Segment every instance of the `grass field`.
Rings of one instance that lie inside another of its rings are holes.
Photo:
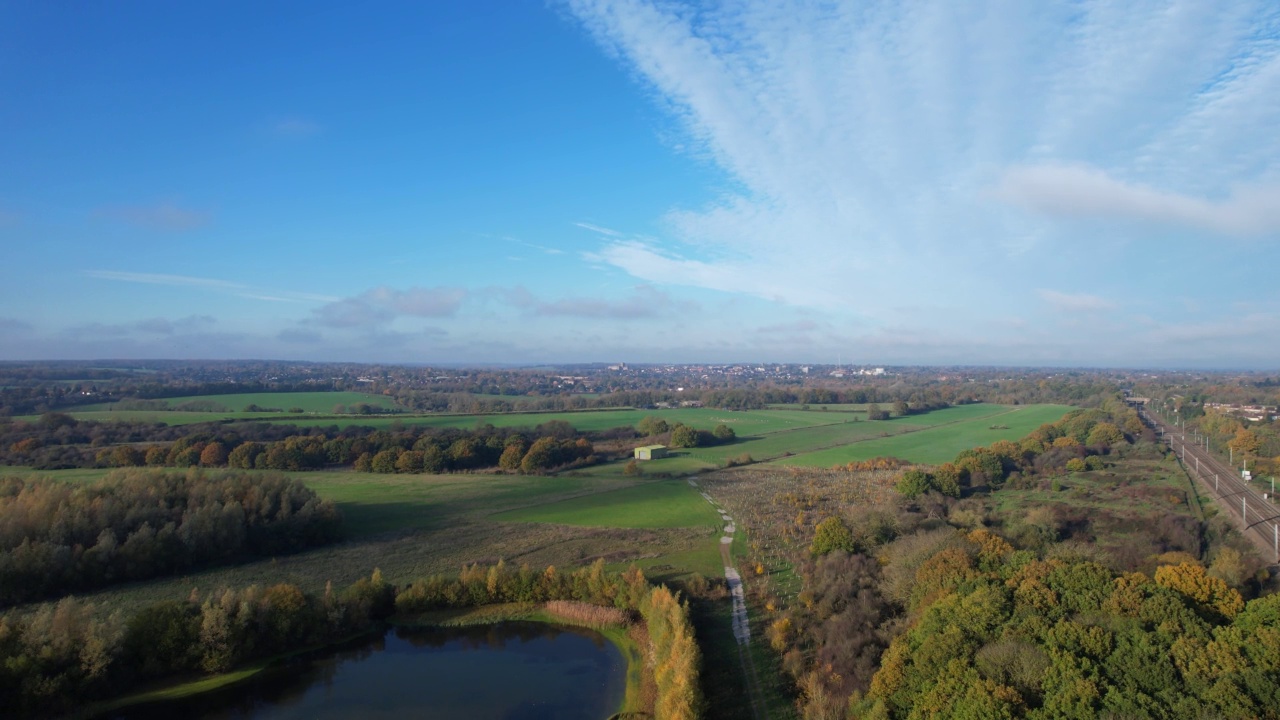
[[[317,426],[357,424],[384,428],[398,422],[408,426],[452,427],[467,428],[486,423],[499,427],[532,427],[551,421],[563,421],[582,431],[599,431],[624,426],[634,426],[643,418],[653,416],[703,429],[710,430],[722,423],[734,428],[738,434],[776,432],[785,429],[840,422],[841,418],[823,418],[814,413],[765,411],[734,411],[699,408],[656,410],[623,409],[549,412],[447,415],[443,414],[360,418],[356,424],[349,418],[304,418],[296,420],[277,420],[304,426]]]
[[[1006,408],[995,413],[977,414],[966,418],[964,413],[974,408],[999,406],[962,406],[933,413],[929,417],[947,415],[953,419],[950,423],[885,438],[877,438],[810,453],[805,453],[777,461],[784,465],[828,467],[853,461],[890,456],[921,463],[938,464],[951,460],[961,451],[1000,440],[1017,440],[1044,423],[1056,421],[1073,408],[1057,405],[1035,405]],[[992,425],[1003,426],[999,429],[991,429]]]
[[[164,402],[171,408],[190,402],[211,402],[224,406],[230,411],[239,411],[248,405],[255,404],[261,407],[283,409],[298,408],[307,413],[332,413],[336,405],[352,406],[361,403],[384,409],[395,409],[401,407],[390,397],[376,394],[340,391],[318,391],[314,392],[270,392],[204,395],[166,398],[154,402]],[[114,410],[117,403],[102,403],[78,408],[77,412],[101,412]]]
[[[213,593],[220,588],[292,582],[311,592],[322,592],[327,581],[342,588],[379,567],[388,581],[401,584],[437,573],[450,573],[467,563],[493,563],[500,559],[537,568],[586,566],[599,557],[617,569],[635,562],[660,579],[672,579],[694,572],[714,574],[719,566],[717,545],[718,518],[707,505],[701,512],[694,501],[706,504],[696,493],[678,494],[673,484],[629,478],[538,477],[510,475],[382,475],[335,471],[293,473],[322,497],[334,501],[343,514],[349,538],[344,543],[290,555],[154,581],[116,587],[82,597],[104,608],[134,608],[160,600],[181,599],[192,593]],[[493,515],[531,507],[544,514],[564,500],[561,510],[577,508],[579,524],[494,520]],[[108,470],[35,471],[11,467],[0,474],[41,475],[76,482],[92,481],[108,474]],[[661,519],[662,511],[674,502],[685,520]],[[593,504],[599,517],[590,519]]]
[[[790,428],[752,435],[740,435],[734,443],[709,447],[674,450],[668,458],[642,463],[643,472],[677,475],[724,467],[729,459],[747,455],[757,462],[797,455],[846,452],[848,448],[894,436],[913,433],[933,427],[975,421],[1009,412],[1014,406],[975,404],[947,408],[927,413],[883,421],[866,421],[848,413],[793,412],[800,415],[810,415],[826,420],[827,424]],[[601,476],[619,473],[621,462],[577,471],[586,475]],[[992,421],[980,426],[986,428]]]
[[[848,420],[847,416],[829,416],[803,411],[735,411],[700,408],[645,410],[625,409],[543,412],[520,412],[489,414],[401,414],[377,416],[332,415],[333,401],[313,415],[239,412],[249,402],[235,407],[236,412],[218,413],[167,411],[80,410],[67,413],[80,420],[158,422],[175,425],[232,420],[266,421],[309,427],[345,426],[356,425],[384,428],[394,425],[468,428],[484,423],[500,427],[532,427],[551,421],[564,421],[583,431],[600,431],[622,426],[633,426],[648,415],[708,430],[722,423],[732,426],[739,435],[768,433],[793,428],[836,423]],[[268,394],[261,397],[276,399],[257,403],[260,407],[296,407],[279,398],[307,395],[361,395],[354,393],[306,393]],[[255,393],[236,396],[204,396],[210,399],[232,397],[253,398]],[[34,421],[39,416],[23,416],[15,419]]]
[[[699,493],[682,480],[669,480],[606,492],[495,514],[490,517],[498,521],[553,523],[569,525],[632,528],[704,527],[716,529],[722,524],[718,515]]]
[[[106,422],[120,420],[135,422],[157,422],[173,425],[179,425],[230,420],[281,420],[281,412],[243,412],[244,408],[252,405],[286,412],[294,408],[302,413],[332,415],[337,405],[349,407],[362,403],[382,409],[404,409],[388,396],[367,393],[318,391],[314,392],[248,393],[176,397],[153,401],[164,402],[171,409],[189,402],[204,402],[215,403],[226,408],[225,412],[214,412],[171,410],[125,410],[117,403],[102,403],[80,406],[66,412],[77,419]],[[39,416],[25,416],[17,419],[34,420]]]
[[[864,403],[831,403],[827,404],[808,404],[808,412],[847,412],[866,413],[868,404]],[[770,409],[783,410],[801,410],[802,405],[793,403],[772,403],[765,406]],[[884,404],[880,406],[886,410],[891,409],[891,404]]]

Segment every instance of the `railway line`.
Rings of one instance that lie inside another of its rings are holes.
[[[1170,425],[1161,418],[1142,407],[1139,413],[1144,422],[1157,431],[1162,439],[1177,455],[1184,468],[1219,505],[1223,510],[1235,519],[1242,533],[1256,545],[1264,558],[1268,558],[1273,564],[1280,563],[1280,511],[1273,495],[1256,489],[1243,479],[1240,471],[1223,462],[1221,458],[1200,444],[1195,437],[1188,438],[1185,429]]]

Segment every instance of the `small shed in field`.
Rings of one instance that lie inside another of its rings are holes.
[[[649,460],[662,458],[668,456],[668,450],[666,446],[662,445],[651,445],[634,448],[634,458],[637,460]]]

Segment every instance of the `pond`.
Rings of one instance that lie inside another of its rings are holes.
[[[251,719],[255,720],[376,718],[503,719],[580,718],[584,720],[603,720],[621,708],[626,684],[626,660],[616,646],[594,631],[529,622],[510,622],[465,628],[393,628],[382,636],[316,653],[273,668],[239,684],[179,701],[124,709],[109,716],[123,720],[155,720],[179,717],[185,720]]]

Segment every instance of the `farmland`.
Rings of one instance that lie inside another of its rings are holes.
[[[730,460],[748,455],[756,462],[775,459],[784,464],[818,466],[827,466],[889,454],[917,462],[945,462],[961,450],[1001,439],[1019,438],[1042,423],[1056,420],[1069,409],[1064,406],[1007,406],[987,404],[971,404],[883,421],[865,421],[846,413],[832,413],[796,411],[758,411],[762,414],[784,412],[789,416],[812,417],[827,423],[759,431],[746,435],[737,426],[738,440],[724,445],[676,450],[667,458],[646,462],[643,466],[645,472],[676,474],[694,472],[726,466]],[[586,469],[585,474],[600,475],[617,472],[616,464]],[[886,453],[882,448],[892,440],[901,445],[888,445],[896,452]],[[1008,425],[1008,429],[990,430],[991,424]],[[967,445],[948,451],[952,447],[970,441]]]
[[[314,391],[310,392],[268,392],[183,396],[152,400],[103,403],[79,406],[66,413],[79,420],[104,421],[156,422],[177,425],[234,420],[280,420],[282,413],[297,415],[303,414],[332,416],[339,406],[349,410],[362,404],[381,411],[404,410],[390,397],[371,393]],[[264,411],[244,411],[249,406],[257,406]],[[336,417],[350,417],[344,413]],[[23,417],[32,421],[36,417]]]
[[[696,493],[669,482],[638,482],[634,479],[463,474],[449,475],[383,475],[336,471],[295,473],[323,498],[333,500],[343,514],[348,536],[347,542],[294,555],[105,590],[84,597],[104,608],[130,608],[161,600],[185,598],[193,592],[210,593],[220,588],[292,582],[309,591],[322,592],[328,580],[338,587],[349,584],[378,566],[390,582],[402,583],[432,574],[454,572],[465,563],[490,563],[502,559],[514,564],[580,566],[601,558],[621,568],[634,560],[668,580],[693,572],[713,573],[720,567],[715,538],[719,519]],[[36,474],[77,482],[89,482],[107,475],[106,469],[36,472],[19,469],[2,474]]]
[[[915,462],[937,464],[952,460],[960,451],[1000,440],[1017,440],[1042,424],[1055,421],[1071,409],[1067,406],[1039,405],[1013,408],[997,414],[984,415],[883,438],[876,438],[782,459],[778,464],[799,466],[828,467],[853,461],[892,456]],[[932,415],[950,412],[952,408]]]
[[[705,526],[713,529],[721,524],[718,515],[704,499],[684,481],[676,480],[636,486],[578,497],[545,505],[532,506],[493,515],[493,520],[551,523],[582,526],[603,526],[633,528],[687,527]]]
[[[232,413],[250,405],[281,410],[294,408],[306,413],[332,413],[337,405],[352,406],[363,404],[382,409],[395,409],[399,407],[392,398],[383,395],[357,392],[327,391],[311,392],[266,392],[186,396],[166,398],[149,402],[164,403],[170,409],[193,403],[204,403],[220,405]],[[121,403],[105,403],[85,406],[80,411],[87,412],[100,412],[116,410]]]

